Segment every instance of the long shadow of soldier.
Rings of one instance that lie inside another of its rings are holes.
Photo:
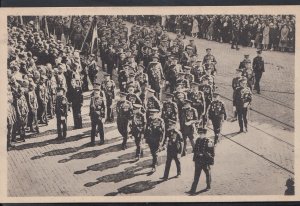
[[[113,159],[100,163],[99,163],[89,166],[84,170],[75,171],[74,174],[82,174],[89,171],[102,171],[113,168],[118,167],[121,165],[131,163],[135,163],[136,161],[137,160],[133,159],[135,156],[135,152],[131,153],[129,153],[116,157],[118,158]],[[151,152],[145,152],[144,155],[144,157],[148,157],[150,153]]]
[[[115,196],[119,194],[125,194],[140,193],[155,188],[155,186],[163,182],[163,180],[155,181],[147,180],[145,181],[141,181],[130,184],[123,187],[119,188],[117,192],[113,192],[103,195],[106,196]]]
[[[91,143],[87,143],[77,147],[70,147],[61,149],[57,149],[49,151],[37,156],[32,157],[31,159],[33,160],[38,159],[49,156],[53,156],[64,155],[77,152],[83,149],[88,147],[90,144]],[[107,144],[113,143],[118,141],[122,138],[120,137],[115,137],[117,138],[113,138],[106,141]],[[88,134],[86,134],[82,136],[85,137],[91,136]]]
[[[132,166],[124,169],[124,171],[118,173],[106,175],[101,177],[97,178],[97,181],[84,184],[85,187],[91,187],[103,182],[108,183],[108,182],[112,182],[117,183],[122,181],[126,179],[130,179],[141,175],[149,175],[149,171],[143,172],[143,170],[150,168],[152,163],[152,159],[146,159],[148,160],[141,161],[136,163],[135,166]],[[159,156],[158,166],[165,164],[166,160],[166,156],[161,156],[160,158]]]
[[[116,152],[121,151],[121,149],[120,144],[116,144],[118,145],[113,145],[105,148],[103,149],[96,148],[98,149],[94,150],[83,152],[77,153],[70,156],[69,158],[60,160],[59,159],[58,163],[64,163],[68,162],[72,160],[78,159],[82,159],[95,158],[101,155],[108,153]],[[136,144],[134,142],[130,142],[126,145],[128,145],[128,148],[132,147]]]

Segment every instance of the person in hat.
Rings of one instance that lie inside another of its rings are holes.
[[[193,152],[194,153],[193,158],[194,164],[195,162],[195,168],[194,179],[191,188],[189,192],[195,195],[198,184],[200,177],[201,171],[203,170],[206,176],[206,190],[210,190],[211,186],[211,168],[210,168],[214,163],[214,161],[215,151],[213,142],[208,138],[206,136],[207,129],[199,128],[198,131],[199,137],[197,138]]]
[[[194,77],[191,73],[191,67],[189,66],[184,66],[184,70],[183,68],[185,74],[184,78],[188,81],[189,85],[193,82],[194,82]]]
[[[203,126],[205,129],[207,122],[207,112],[210,105],[212,101],[213,95],[213,89],[211,85],[209,84],[209,80],[207,78],[203,78],[202,80],[202,84],[200,85],[199,90],[203,92],[205,99],[205,114],[203,116]]]
[[[200,84],[196,83],[197,82],[192,82],[191,86],[191,90],[187,92],[187,99],[191,100],[192,102],[192,107],[196,109],[198,114],[198,120],[202,122],[203,122],[203,117],[205,113],[206,110],[205,99],[204,93],[201,91],[199,91]]]
[[[134,72],[129,73],[127,83],[126,92],[128,92],[128,91],[129,84],[132,88],[133,86],[134,92],[135,94],[139,96],[141,91],[141,88],[139,82],[135,80],[135,75],[137,74],[133,71]]]
[[[241,69],[236,69],[236,77],[234,77],[232,81],[232,84],[233,94],[237,88],[240,87],[240,81],[242,77],[242,74],[243,70]],[[234,115],[232,116],[234,116],[231,121],[236,121],[237,119],[237,115],[236,111],[234,111]]]
[[[90,54],[88,59],[87,61],[87,65],[88,75],[90,80],[92,84],[93,85],[97,77],[98,69],[98,68],[95,55],[94,54]]]
[[[68,91],[69,101],[71,103],[72,107],[74,124],[74,129],[78,129],[82,128],[82,119],[81,110],[83,103],[83,93],[81,88],[80,85],[79,86],[74,78],[71,82],[71,86]]]
[[[168,122],[169,120],[173,120],[177,122],[178,118],[178,109],[177,104],[173,101],[174,95],[170,93],[165,93],[166,99],[163,103],[162,107],[161,118],[164,120],[166,128],[165,129],[166,132],[168,129]]]
[[[258,92],[256,93],[260,94],[260,82],[263,72],[265,72],[264,63],[264,61],[262,57],[261,56],[262,51],[260,50],[257,51],[257,55],[253,60],[253,64],[252,66],[255,78],[255,82],[254,89]]]
[[[213,88],[214,91],[215,87],[215,80],[214,82],[215,76],[213,74],[213,67],[210,66],[206,67],[205,68],[205,75],[202,76],[200,80],[200,83],[201,85],[206,78],[208,80],[208,84]]]
[[[171,60],[171,64],[165,68],[166,80],[166,85],[165,90],[166,92],[169,87],[172,94],[174,92],[176,88],[176,84],[177,78],[179,72],[182,72],[182,68],[180,64],[178,64],[178,58],[176,57],[172,57]]]
[[[39,129],[37,116],[38,106],[38,101],[37,96],[35,90],[35,85],[34,83],[30,83],[29,85],[28,100],[28,106],[29,110],[28,123],[31,132],[35,132],[39,133]]]
[[[132,119],[133,115],[133,107],[131,102],[126,99],[127,93],[123,92],[120,92],[120,99],[117,103],[116,107],[117,117],[117,127],[120,134],[122,135],[123,139],[122,146],[122,150],[124,150],[127,148],[126,143],[127,145],[128,132],[129,134],[128,127],[129,121]]]
[[[104,75],[105,80],[101,83],[101,87],[102,91],[104,91],[106,98],[107,113],[106,116],[107,117],[106,121],[111,122],[115,121],[114,120],[114,118],[112,106],[116,95],[115,94],[115,88],[116,90],[115,82],[111,79],[110,74],[106,73]]]
[[[111,79],[112,78],[113,70],[115,67],[115,65],[116,61],[115,63],[116,55],[114,48],[113,50],[113,45],[109,44],[107,49],[104,55],[104,69],[105,69],[107,73],[111,75]]]
[[[180,158],[182,153],[183,147],[183,139],[182,135],[180,131],[176,129],[176,121],[171,119],[165,124],[168,124],[165,137],[164,139],[163,146],[167,143],[167,158],[165,168],[164,175],[162,178],[163,180],[167,180],[168,178],[172,160],[174,160],[176,164],[177,169],[177,173],[176,178],[180,177],[181,173],[181,169]]]
[[[186,90],[188,90],[190,87],[189,81],[186,79],[185,78],[185,73],[183,72],[179,72],[178,75],[176,82],[176,85],[180,84],[184,86],[182,87]]]
[[[142,104],[142,102],[139,96],[139,94],[138,96],[135,92],[135,87],[134,85],[130,83],[127,87],[127,93],[128,91],[126,98],[129,101],[133,104]]]
[[[250,62],[248,61],[252,62],[251,61],[249,58],[250,55],[249,54],[245,54],[244,57],[244,59],[240,62],[239,67],[239,69],[244,70],[246,67],[246,62]]]
[[[37,94],[39,107],[38,118],[40,121],[40,123],[48,125],[47,111],[48,95],[48,90],[46,84],[47,77],[43,75],[41,78],[39,83],[37,87]]]
[[[151,109],[155,109],[159,110],[160,113],[161,109],[161,104],[160,100],[157,99],[154,94],[155,94],[155,91],[153,89],[149,88],[147,90],[147,94],[146,94],[147,96],[145,106],[146,104],[146,114],[147,120],[150,115],[150,111]]]
[[[155,55],[151,58],[153,58],[153,61],[149,63],[147,70],[148,74],[149,84],[152,90],[153,89],[155,91],[155,95],[157,99],[161,99],[161,95],[162,81],[166,79],[165,78],[163,72],[162,66],[160,62],[158,62],[159,58],[159,56],[157,55]]]
[[[139,160],[142,155],[143,157],[143,147],[142,142],[143,144],[144,135],[146,124],[146,118],[145,113],[142,112],[141,109],[143,106],[140,104],[133,104],[133,117],[132,121],[131,130],[132,135],[134,138],[136,146],[136,159]]]
[[[190,64],[191,56],[193,55],[193,51],[191,46],[187,46],[186,49],[187,50],[181,53],[179,50],[179,54],[182,54],[180,59],[180,63],[184,68],[184,66],[188,66]]]
[[[20,87],[18,90],[18,93],[16,103],[16,111],[18,122],[18,128],[20,136],[20,140],[23,141],[25,141],[26,134],[25,129],[27,125],[28,119],[28,113],[29,111],[27,102],[26,98],[24,94],[24,89]]]
[[[233,98],[233,102],[234,110],[236,110],[237,113],[240,130],[239,132],[247,132],[248,130],[248,123],[247,116],[249,107],[252,100],[252,93],[250,89],[247,85],[247,79],[248,78],[244,77],[240,80],[240,87],[237,88],[234,92]]]
[[[196,109],[192,107],[191,108],[192,101],[188,99],[185,99],[184,107],[182,109],[181,119],[180,120],[182,127],[181,126],[183,137],[184,143],[183,147],[183,151],[182,156],[185,156],[187,151],[186,146],[187,148],[187,137],[190,140],[192,148],[194,148],[194,140],[195,124],[198,119],[198,113]]]
[[[58,139],[65,139],[67,135],[67,125],[68,107],[68,103],[67,99],[65,95],[66,90],[62,87],[58,88],[57,89],[57,95],[55,107],[55,110],[57,122],[57,127]]]
[[[251,91],[253,90],[254,80],[255,78],[253,70],[251,66],[251,61],[247,61],[249,62],[246,62],[244,72],[243,70],[242,76],[246,77],[247,78],[247,82],[248,86],[251,90]]]
[[[186,52],[187,50],[188,49],[186,48],[191,47],[192,52],[194,55],[198,55],[197,52],[197,46],[195,44],[194,39],[190,39],[189,41],[191,42],[185,47]]]
[[[106,100],[100,95],[99,91],[97,92],[95,92],[94,96],[92,96],[90,104],[90,114],[92,127],[91,132],[91,145],[94,146],[95,144],[95,138],[99,132],[100,140],[100,145],[104,144],[105,138],[105,134],[103,124],[106,119],[107,109]]]
[[[144,72],[145,67],[142,65],[138,65],[137,70],[137,72],[135,76],[135,81],[137,81],[139,83],[140,87],[140,96],[139,96],[141,100],[143,105],[145,104],[146,92],[146,91],[149,86],[149,84],[148,75],[145,73]]]
[[[198,83],[202,82],[201,81],[202,75],[203,77],[206,73],[205,72],[204,66],[202,65],[202,61],[198,59],[197,61],[196,59],[196,63],[193,67],[192,65],[191,74],[194,75],[194,81]]]
[[[225,104],[220,100],[219,95],[218,93],[214,93],[213,98],[214,96],[213,100],[208,109],[208,116],[212,123],[215,136],[214,142],[215,146],[219,141],[219,137],[221,132],[222,127],[222,123],[227,117],[225,106]]]
[[[202,61],[202,65],[203,65],[207,64],[209,59],[210,59],[212,64],[216,65],[217,64],[216,57],[215,59],[214,55],[211,54],[211,48],[207,48],[206,50],[206,54],[203,59]]]
[[[149,109],[149,117],[147,120],[146,128],[145,133],[145,138],[146,142],[149,146],[152,157],[153,158],[151,167],[152,167],[151,173],[152,171],[152,173],[156,171],[157,161],[157,153],[163,148],[162,145],[164,140],[163,140],[165,136],[165,124],[162,118],[160,118],[158,109]]]

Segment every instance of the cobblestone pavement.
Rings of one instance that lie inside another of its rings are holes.
[[[151,160],[151,156],[147,145],[144,157],[139,161],[134,163],[135,145],[132,139],[128,140],[128,150],[121,150],[122,139],[116,128],[115,123],[105,125],[106,143],[101,146],[89,147],[90,137],[90,120],[88,114],[89,92],[84,94],[83,119],[85,128],[77,130],[72,130],[73,121],[71,111],[68,118],[68,136],[66,140],[57,141],[55,119],[51,120],[48,126],[41,127],[41,133],[37,135],[30,135],[25,143],[19,143],[14,150],[8,152],[8,196],[84,196],[147,195],[187,195],[193,179],[194,167],[192,160],[191,147],[189,147],[189,154],[181,159],[183,172],[181,178],[172,178],[176,175],[175,163],[172,163],[169,180],[164,182],[160,181],[164,171],[166,156],[165,150],[159,154],[159,165],[156,173],[149,175]],[[286,179],[293,175],[294,169],[294,66],[294,54],[274,52],[264,52],[263,56],[267,67],[262,80],[262,95],[255,95],[251,112],[249,133],[237,134],[238,128],[238,122],[224,122],[221,141],[216,148],[215,164],[212,168],[212,189],[207,192],[202,192],[206,185],[203,173],[198,188],[198,195],[280,195],[284,193]],[[242,48],[239,52],[230,49],[230,45],[202,40],[196,40],[200,58],[204,55],[205,48],[210,46],[218,62],[218,68],[217,85],[230,115],[232,104],[232,94],[230,86],[235,69],[244,53],[248,53],[254,58],[255,50],[251,48]],[[212,137],[212,133],[210,129],[207,136]]]

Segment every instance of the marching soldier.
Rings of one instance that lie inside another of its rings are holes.
[[[128,93],[126,97],[126,100],[130,101],[133,104],[142,104],[142,102],[139,96],[135,93],[134,94],[135,88],[133,84],[130,84],[128,87]]]
[[[190,141],[192,147],[194,150],[194,140],[195,124],[198,119],[198,114],[196,109],[192,107],[191,106],[192,101],[185,99],[185,104],[182,110],[182,116],[181,114],[182,119],[179,120],[182,121],[183,128],[182,129],[183,139],[184,143],[182,156],[185,156],[186,154],[187,140],[188,137]]]
[[[107,114],[106,115],[107,118],[106,121],[111,122],[115,121],[114,120],[113,110],[112,108],[113,102],[115,98],[115,85],[114,81],[110,78],[110,74],[104,74],[105,79],[102,83],[101,86],[103,91],[104,91],[106,99]]]
[[[128,70],[128,66],[124,66],[124,68],[119,72],[118,79],[119,87],[121,92],[125,92],[126,90],[126,86],[128,81],[129,75]]]
[[[264,61],[262,57],[261,56],[262,51],[260,50],[258,51],[257,52],[257,58],[256,56],[253,60],[253,71],[255,75],[255,84],[254,89],[258,92],[256,93],[260,94],[260,80],[262,76],[263,72],[265,72],[264,65]]]
[[[242,77],[242,71],[244,70],[240,69],[236,69],[236,76],[237,77],[233,78],[232,83],[233,93],[233,95],[235,91],[239,86],[240,88],[240,81]],[[236,121],[237,119],[237,114],[236,109],[234,112],[234,116],[232,120],[232,121]]]
[[[176,89],[176,92],[174,94],[174,102],[177,104],[178,110],[179,119],[182,119],[182,110],[185,103],[185,98],[186,100],[187,95],[184,90],[182,86],[182,84],[179,84]],[[183,128],[182,121],[179,121],[180,125],[180,127],[181,133]]]
[[[182,69],[181,65],[176,62],[178,62],[178,58],[176,57],[172,57],[171,60],[172,60],[170,65],[166,67],[165,74],[166,72],[166,83],[165,92],[169,86],[170,88],[170,92],[173,93],[175,91],[176,87],[176,83],[178,74],[182,71]]]
[[[29,113],[30,121],[29,123],[30,127],[30,131],[33,132],[34,132],[34,128],[37,133],[39,133],[39,129],[37,117],[38,103],[37,96],[35,92],[35,87],[34,83],[30,83],[29,86],[28,100],[29,104],[28,103],[29,109]]]
[[[136,146],[136,157],[138,161],[142,155],[143,157],[143,148],[142,146],[144,135],[146,124],[146,118],[145,114],[141,112],[142,105],[140,104],[133,104],[133,113],[134,111],[132,122],[132,136],[134,137]]]
[[[169,120],[173,120],[177,122],[178,118],[178,108],[176,103],[171,100],[174,98],[174,95],[170,93],[166,93],[166,101],[163,102],[162,110],[161,114],[161,118],[164,120],[165,124],[166,127],[168,126],[168,122]],[[166,132],[168,129],[168,128],[165,129]]]
[[[240,80],[240,87],[237,88],[234,93],[233,103],[235,108],[237,112],[240,130],[239,132],[245,132],[245,134],[248,130],[247,125],[248,122],[247,119],[248,109],[252,100],[252,93],[250,89],[247,85],[247,80],[245,77]]]
[[[123,139],[122,146],[122,150],[124,150],[127,148],[126,143],[127,145],[128,131],[129,122],[132,118],[133,114],[133,107],[131,102],[127,100],[126,99],[127,93],[121,92],[120,93],[120,99],[117,103],[116,107],[117,115],[117,125],[119,133],[122,135]]]
[[[149,63],[148,69],[147,69],[149,81],[149,84],[151,87],[155,92],[155,94],[156,98],[160,100],[161,96],[161,92],[162,82],[165,78],[163,72],[161,64],[158,61],[158,55],[155,55],[151,58],[153,58],[153,61]]]
[[[144,70],[144,66],[142,65],[138,65],[138,70],[136,75],[135,76],[135,81],[137,81],[139,83],[141,92],[140,93],[140,98],[142,102],[143,106],[145,104],[146,94],[146,89],[147,89],[149,85],[148,76],[147,74],[143,72]]]
[[[181,84],[183,87],[185,91],[189,89],[190,87],[189,81],[186,79],[185,78],[185,73],[183,72],[179,72],[178,75],[178,79],[176,81],[176,85]]]
[[[210,59],[212,64],[216,65],[217,63],[216,59],[215,59],[214,55],[211,54],[211,48],[207,48],[206,50],[206,54],[203,59],[202,63],[203,65],[207,64],[209,59]]]
[[[7,94],[8,100],[8,107],[7,124],[7,150],[10,150],[12,146],[13,148],[14,146],[15,145],[11,143],[14,142],[15,142],[15,134],[17,118],[16,110],[14,106],[14,102],[13,95],[11,91],[11,87],[9,85],[8,88]]]
[[[16,103],[16,109],[19,125],[19,132],[21,141],[25,141],[25,136],[26,136],[25,132],[26,124],[27,126],[28,114],[28,106],[24,93],[24,91],[21,87],[18,92],[19,93],[18,96]]]
[[[134,89],[134,93],[139,96],[141,92],[141,88],[139,82],[135,80],[135,73],[130,73],[129,76],[129,78],[127,82],[127,87],[126,89],[128,93],[128,89],[129,85],[133,87]]]
[[[190,90],[187,94],[187,99],[188,99],[192,101],[192,107],[196,109],[198,114],[198,120],[200,120],[203,124],[203,117],[205,113],[206,110],[205,99],[204,93],[201,91],[199,91],[200,84],[193,82],[191,85],[191,92]]]
[[[90,106],[90,114],[92,126],[91,133],[91,145],[94,146],[95,144],[95,137],[99,132],[100,140],[100,145],[104,144],[105,137],[104,136],[104,129],[103,124],[106,119],[106,113],[107,115],[106,106],[106,100],[100,95],[100,91],[99,90],[95,90],[95,93],[93,97],[92,95]]]
[[[195,168],[194,179],[191,188],[190,192],[191,194],[195,194],[200,177],[201,171],[203,170],[206,175],[206,183],[207,185],[206,190],[209,190],[211,187],[211,175],[210,166],[214,164],[214,158],[215,154],[214,149],[214,145],[212,141],[209,138],[205,137],[206,131],[208,130],[199,127],[198,132],[200,135],[195,144],[193,160],[195,163]]]
[[[250,89],[251,91],[253,90],[254,80],[254,76],[253,69],[251,67],[251,61],[247,61],[245,66],[247,67],[245,68],[243,74],[242,72],[242,76],[246,77],[247,79],[247,85]]]
[[[153,158],[152,167],[152,171],[150,172],[154,172],[156,171],[157,161],[157,154],[162,148],[163,141],[165,134],[165,128],[164,121],[159,116],[159,110],[155,109],[151,109],[149,110],[150,116],[147,122],[145,133],[145,138],[146,142],[149,146],[151,154]]]
[[[239,69],[243,71],[246,67],[246,63],[250,61],[251,64],[251,60],[249,58],[249,54],[245,54],[244,57],[243,61],[241,61],[239,65]]]
[[[174,159],[177,169],[177,173],[176,177],[178,178],[181,174],[181,168],[180,159],[182,152],[183,146],[182,144],[183,140],[182,135],[180,131],[176,129],[176,121],[175,121],[171,119],[171,120],[168,121],[168,130],[166,130],[166,138],[164,139],[163,146],[165,145],[166,141],[168,141],[167,144],[167,157],[163,179],[163,180],[167,180],[168,178],[172,160]]]
[[[159,110],[159,112],[161,111],[161,107],[160,102],[154,95],[155,91],[152,89],[148,88],[147,91],[146,109],[146,114],[147,120],[150,115],[150,111],[151,109],[155,109]]]
[[[184,71],[185,75],[184,78],[188,81],[189,85],[193,82],[194,82],[194,77],[191,73],[191,67],[190,66],[186,66],[184,67]]]
[[[192,47],[191,46],[187,46],[186,49],[187,50],[183,52],[181,57],[180,62],[183,67],[186,66],[188,66],[190,63],[191,56],[193,55]]]
[[[208,81],[210,81],[206,78],[205,77],[202,81],[202,86],[201,84],[199,90],[203,92],[205,99],[205,107],[206,105],[205,113],[203,117],[203,127],[206,127],[207,121],[207,110],[209,107],[212,101],[213,92],[213,88],[209,85]]]
[[[72,86],[69,91],[69,99],[71,103],[72,107],[74,123],[74,129],[78,129],[82,128],[82,123],[81,108],[83,104],[83,96],[81,87],[77,84],[75,79],[74,78],[71,82]]]
[[[67,134],[67,118],[68,106],[67,99],[65,95],[65,89],[63,88],[58,88],[57,91],[56,106],[55,110],[57,121],[57,127],[58,139],[65,139]]]
[[[213,127],[215,136],[214,142],[215,146],[219,141],[219,138],[222,126],[222,123],[227,117],[224,103],[219,99],[219,95],[218,93],[214,93],[214,99],[211,104],[208,110],[208,116],[209,118],[212,122]]]
[[[88,70],[87,68],[89,78],[92,84],[92,86],[97,78],[98,68],[95,55],[94,54],[90,54],[88,60],[88,66],[87,64]]]
[[[202,62],[201,60],[197,60],[195,65],[193,66],[191,70],[191,74],[194,75],[194,81],[198,83],[202,82],[201,81],[202,76],[206,75],[205,74],[205,72],[204,68],[201,63]]]
[[[42,76],[40,80],[40,82],[37,89],[38,93],[38,99],[40,111],[39,114],[39,118],[41,123],[44,124],[48,125],[47,112],[47,111],[48,93],[47,88],[45,84],[45,82],[47,78],[46,76]]]

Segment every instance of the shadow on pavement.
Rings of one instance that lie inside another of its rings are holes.
[[[103,196],[115,196],[119,194],[125,194],[140,193],[149,190],[154,189],[156,186],[157,185],[163,182],[162,180],[156,181],[147,180],[145,181],[141,181],[130,184],[123,187],[119,188],[117,192],[116,192],[109,193]]]
[[[87,143],[77,147],[70,147],[61,149],[57,149],[49,151],[37,156],[35,156],[31,158],[32,160],[39,159],[44,157],[51,156],[66,155],[66,154],[78,152],[78,151],[87,147],[90,145],[90,142]],[[120,137],[116,137],[105,141],[105,143],[109,144],[112,143],[116,142],[120,140]],[[85,137],[89,137],[90,136],[89,134],[90,132],[88,131],[83,133],[89,133],[84,135]]]
[[[70,156],[69,158],[60,160],[59,159],[58,163],[64,163],[68,162],[72,160],[78,159],[82,159],[95,158],[101,155],[112,152],[116,152],[121,151],[121,144],[117,144],[119,145],[114,145],[107,147],[103,149],[100,148],[102,147],[97,145],[93,146],[97,149],[93,150],[84,152],[77,153]],[[128,148],[133,147],[133,145],[136,145],[132,142],[128,143],[127,144]]]

